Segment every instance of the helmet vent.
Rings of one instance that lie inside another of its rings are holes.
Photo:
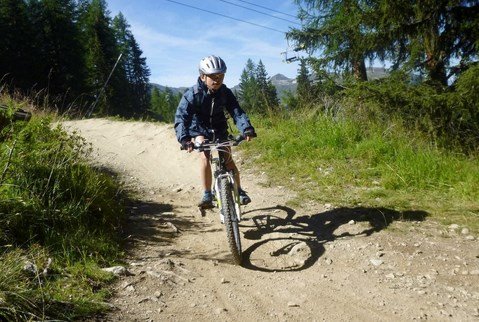
[[[217,56],[212,55],[207,57],[206,57],[201,60],[199,66],[199,70],[201,74],[208,74],[206,75],[212,74],[225,73],[227,69],[226,65],[224,62],[221,58]]]

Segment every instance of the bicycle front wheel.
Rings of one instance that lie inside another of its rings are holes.
[[[228,242],[231,253],[232,253],[235,264],[241,265],[242,259],[241,243],[240,236],[238,218],[235,207],[232,190],[232,186],[228,178],[221,178],[219,185],[219,189],[221,201],[221,211],[224,217],[224,224],[225,224]]]

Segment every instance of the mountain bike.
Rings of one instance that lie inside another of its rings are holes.
[[[220,220],[225,225],[228,242],[230,250],[233,256],[234,263],[240,265],[242,261],[242,253],[239,226],[241,219],[241,215],[240,200],[238,190],[238,185],[234,178],[234,171],[226,169],[226,162],[227,158],[231,157],[231,147],[236,146],[245,139],[242,135],[235,138],[231,136],[226,140],[217,140],[210,142],[206,140],[202,143],[194,146],[194,150],[201,152],[206,151],[210,151],[209,155],[210,161],[214,168],[213,172],[214,182],[214,188],[213,192],[216,205],[220,211]],[[202,216],[205,216],[205,209],[200,208]]]

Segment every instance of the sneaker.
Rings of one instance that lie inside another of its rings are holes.
[[[238,189],[239,197],[241,206],[242,205],[246,205],[250,203],[251,202],[251,198],[247,195],[246,191],[242,190],[243,189]]]
[[[213,196],[211,192],[212,191],[206,191],[203,196],[198,206],[199,207],[203,209],[207,209],[214,208],[213,201]]]

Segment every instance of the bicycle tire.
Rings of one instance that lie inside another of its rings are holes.
[[[221,211],[224,217],[224,222],[226,230],[229,247],[232,254],[234,263],[241,266],[242,260],[242,255],[240,235],[239,229],[239,225],[235,208],[232,192],[232,188],[231,184],[227,178],[221,178],[219,184],[219,189],[221,201]]]

